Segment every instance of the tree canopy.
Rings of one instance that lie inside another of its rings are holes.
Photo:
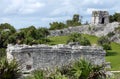
[[[44,43],[48,41],[50,41],[45,37],[50,34],[49,33],[49,32],[47,28],[35,28],[35,26],[28,26],[30,27],[19,29],[17,32],[16,29],[14,27],[7,23],[3,23],[5,24],[0,24],[0,31],[1,29],[0,34],[0,48],[6,48],[7,44],[11,44],[9,43],[14,44],[31,44],[29,45],[34,44],[39,44]]]
[[[114,14],[109,16],[110,23],[111,22],[120,22],[120,13],[114,13]]]

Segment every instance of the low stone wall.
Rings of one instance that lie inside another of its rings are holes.
[[[77,46],[61,45],[50,46],[46,45],[35,45],[31,46],[25,45],[8,45],[7,52],[7,57],[10,62],[12,59],[16,59],[20,65],[21,68],[23,72],[27,72],[31,71],[35,69],[41,68],[42,69],[49,68],[53,69],[57,66],[67,65],[68,64],[72,61],[76,60],[82,57],[83,57],[88,60],[95,64],[100,64],[105,63],[105,56],[106,52],[100,47],[86,46]]]

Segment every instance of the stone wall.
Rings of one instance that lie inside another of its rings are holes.
[[[49,68],[53,69],[57,66],[59,66],[59,67],[66,64],[70,63],[70,62],[83,57],[90,61],[94,64],[100,64],[105,63],[105,56],[106,52],[100,47],[88,46],[78,46],[62,45],[63,44],[59,45],[52,46],[44,45],[35,45],[31,46],[25,45],[10,45],[9,43],[7,50],[7,58],[10,62],[12,59],[16,59],[20,65],[21,68],[23,72],[29,72],[35,69],[41,68],[42,69]]]
[[[91,25],[93,24],[88,25],[85,25],[73,27],[69,27],[64,29],[58,30],[51,30],[50,32],[50,36],[60,36],[69,35],[71,33],[76,32],[86,34],[94,35],[99,37],[102,36],[106,35],[110,32],[113,32],[115,30],[113,29],[119,26],[119,23],[117,22],[112,22],[114,23],[110,23],[106,25],[101,24],[97,25]]]

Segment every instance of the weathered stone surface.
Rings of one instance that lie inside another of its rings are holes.
[[[63,44],[59,45],[52,46],[44,45],[35,45],[31,46],[25,45],[8,45],[7,52],[7,57],[10,62],[12,59],[16,59],[18,61],[23,72],[25,71],[26,72],[32,71],[32,70],[40,68],[42,69],[49,68],[53,69],[57,66],[59,66],[59,67],[66,64],[70,63],[70,62],[80,58],[81,57],[83,57],[95,64],[100,64],[105,63],[105,58],[104,58],[106,53],[101,47],[87,46],[76,46],[62,45]]]
[[[54,30],[50,31],[50,36],[61,36],[68,35],[75,32],[86,34],[98,36],[98,37],[107,35],[109,33],[114,31],[114,29],[120,25],[118,22],[112,22],[114,23],[109,23],[105,25],[101,24],[97,25],[90,24],[92,25],[85,25],[73,27],[71,27],[59,30]],[[118,33],[117,35],[112,38],[113,39],[114,39],[116,40],[112,40],[115,42],[120,43],[120,38],[118,37],[120,37]],[[117,39],[115,39],[116,37]]]
[[[93,11],[92,13],[92,17],[91,24],[97,25],[100,24],[108,24],[109,22],[109,13],[106,11]]]

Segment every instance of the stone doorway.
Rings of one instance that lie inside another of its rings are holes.
[[[105,18],[102,18],[101,24],[104,24],[105,20]]]

